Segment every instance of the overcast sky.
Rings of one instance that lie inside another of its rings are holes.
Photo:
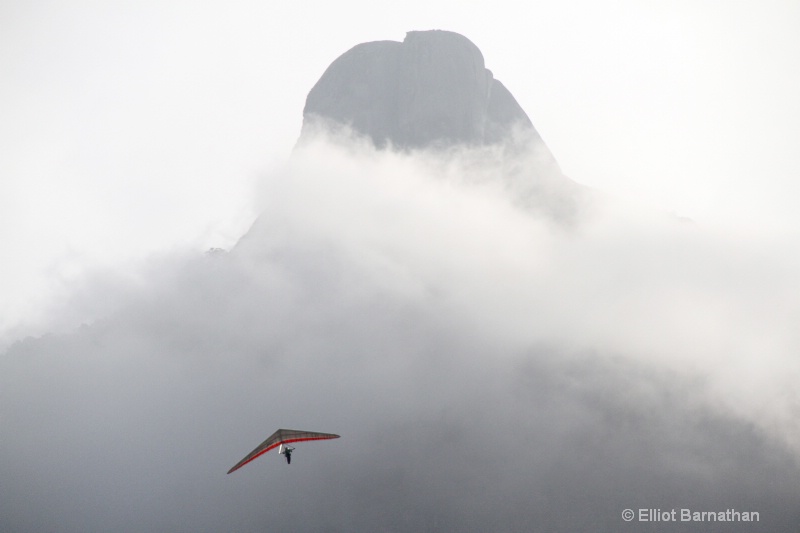
[[[800,223],[794,204],[799,192],[800,156],[795,148],[800,135],[800,36],[800,4],[788,0],[737,2],[685,1],[544,2],[522,5],[512,2],[301,3],[225,2],[5,2],[0,5],[0,142],[0,253],[2,293],[0,329],[39,316],[44,305],[89,266],[120,264],[175,247],[230,247],[257,215],[253,192],[257,181],[286,159],[299,132],[305,96],[330,62],[356,43],[382,39],[402,40],[407,30],[440,28],[461,32],[480,47],[488,67],[516,96],[568,175],[579,182],[711,224],[796,233]]]
[[[741,524],[721,531],[796,532],[800,430],[797,419],[800,336],[800,254],[796,251],[800,124],[799,7],[795,2],[555,2],[514,7],[503,3],[287,4],[140,2],[0,3],[0,177],[0,429],[0,526],[12,531],[262,531],[266,528],[313,531],[542,531],[647,530],[648,525],[621,521],[623,508],[760,511],[759,528]],[[403,39],[407,30],[445,28],[464,34],[482,50],[487,67],[517,98],[565,171],[573,180],[630,202],[594,202],[570,230],[537,210],[525,211],[498,175],[512,168],[520,177],[542,177],[536,156],[498,151],[406,155],[317,140],[290,154],[300,131],[305,96],[333,60],[358,42]],[[299,447],[289,468],[272,454],[228,477],[225,471],[279,426],[339,433],[342,439]],[[649,531],[714,531],[701,524],[655,524]],[[231,249],[261,213],[248,238],[229,254],[200,254],[211,246]],[[691,216],[694,225],[661,214]]]

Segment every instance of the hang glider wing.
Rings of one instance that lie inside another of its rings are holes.
[[[332,439],[339,438],[339,435],[328,433],[313,432],[287,429],[279,429],[257,447],[227,472],[229,474],[233,472],[271,450],[283,444],[287,444],[295,442]]]

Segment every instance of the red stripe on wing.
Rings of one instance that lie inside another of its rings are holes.
[[[249,456],[244,459],[228,471],[229,474],[235,471],[282,444],[306,441],[323,440],[328,440],[340,437],[336,435],[325,436],[290,438],[279,441],[260,451],[251,457]]]

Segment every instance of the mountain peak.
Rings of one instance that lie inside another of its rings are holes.
[[[459,144],[477,145],[498,142],[511,135],[514,128],[522,128],[541,141],[529,118],[508,90],[485,67],[483,56],[477,46],[461,34],[440,30],[408,32],[403,42],[379,41],[359,44],[337,58],[328,68],[307,96],[304,112],[303,135],[321,119],[349,126],[370,138],[379,148],[388,144],[403,148],[421,148],[431,146]]]

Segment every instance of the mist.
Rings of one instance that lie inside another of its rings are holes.
[[[135,269],[89,273],[50,318],[58,332],[16,341],[0,357],[0,414],[4,433],[0,464],[0,526],[7,531],[264,531],[696,531],[796,531],[798,487],[797,361],[800,309],[799,258],[780,236],[729,233],[621,202],[571,182],[558,181],[546,169],[535,147],[499,146],[412,151],[377,150],[352,134],[320,132],[263,181],[256,196],[261,217],[231,251],[202,254],[175,251],[145,260]],[[273,451],[228,477],[224,472],[279,427],[339,433],[341,440],[298,444],[290,467]],[[759,523],[650,523],[622,521],[621,511],[641,508],[758,511]]]

